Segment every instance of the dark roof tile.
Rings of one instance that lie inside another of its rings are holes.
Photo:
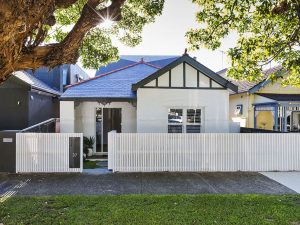
[[[234,84],[238,86],[238,93],[242,93],[247,92],[251,89],[253,88],[261,82],[250,82],[246,80],[238,81],[240,80],[235,80],[226,76],[226,73],[227,69],[223,69],[223,70],[216,72],[220,75],[229,80]],[[282,66],[280,65],[267,69],[263,71],[263,76],[262,81],[266,80],[271,74],[275,73],[281,69],[282,69]],[[237,93],[231,92],[231,94],[235,94]]]

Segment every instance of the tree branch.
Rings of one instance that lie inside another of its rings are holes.
[[[32,52],[22,54],[19,61],[14,64],[13,67],[16,70],[29,69],[33,69],[38,68],[42,66],[54,67],[61,64],[66,63],[76,63],[79,56],[78,51],[84,37],[90,30],[98,25],[105,20],[108,16],[116,21],[121,20],[121,8],[125,1],[126,0],[113,0],[111,5],[98,11],[96,8],[102,1],[96,0],[89,0],[83,8],[81,15],[79,19],[73,28],[61,43],[44,46],[38,46],[34,48]]]
[[[77,0],[55,0],[55,4],[56,8],[67,8],[73,4],[76,3]]]

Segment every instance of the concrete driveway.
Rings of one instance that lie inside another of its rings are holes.
[[[265,175],[265,176],[278,182],[295,191],[300,194],[300,172],[262,172],[261,174]]]
[[[231,193],[240,194],[295,194],[296,192],[258,173],[116,173],[112,174],[93,175],[83,174],[64,174],[56,175],[52,174],[34,175],[0,175],[0,194],[1,198],[8,197],[15,195],[33,195],[37,196],[52,195],[75,194],[86,194],[90,195],[109,194],[205,194],[233,194]]]

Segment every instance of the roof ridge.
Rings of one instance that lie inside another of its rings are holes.
[[[128,68],[130,68],[139,64],[142,64],[139,62],[134,62],[134,63],[117,69],[101,74],[97,75],[94,77],[90,78],[86,80],[84,80],[74,84],[68,85],[65,87],[67,89],[71,87],[80,85],[81,84],[85,83],[89,81],[94,80],[107,75],[117,72],[124,70]]]
[[[180,55],[168,55],[169,58],[157,59],[158,60],[147,61],[150,63],[155,62],[168,60],[181,57]]]
[[[157,69],[161,69],[163,67],[159,67],[152,64],[148,62],[142,61],[140,63],[144,64]]]

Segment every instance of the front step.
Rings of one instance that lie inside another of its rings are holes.
[[[86,160],[93,161],[108,161],[108,156],[106,155],[91,155],[93,156],[88,156]]]

